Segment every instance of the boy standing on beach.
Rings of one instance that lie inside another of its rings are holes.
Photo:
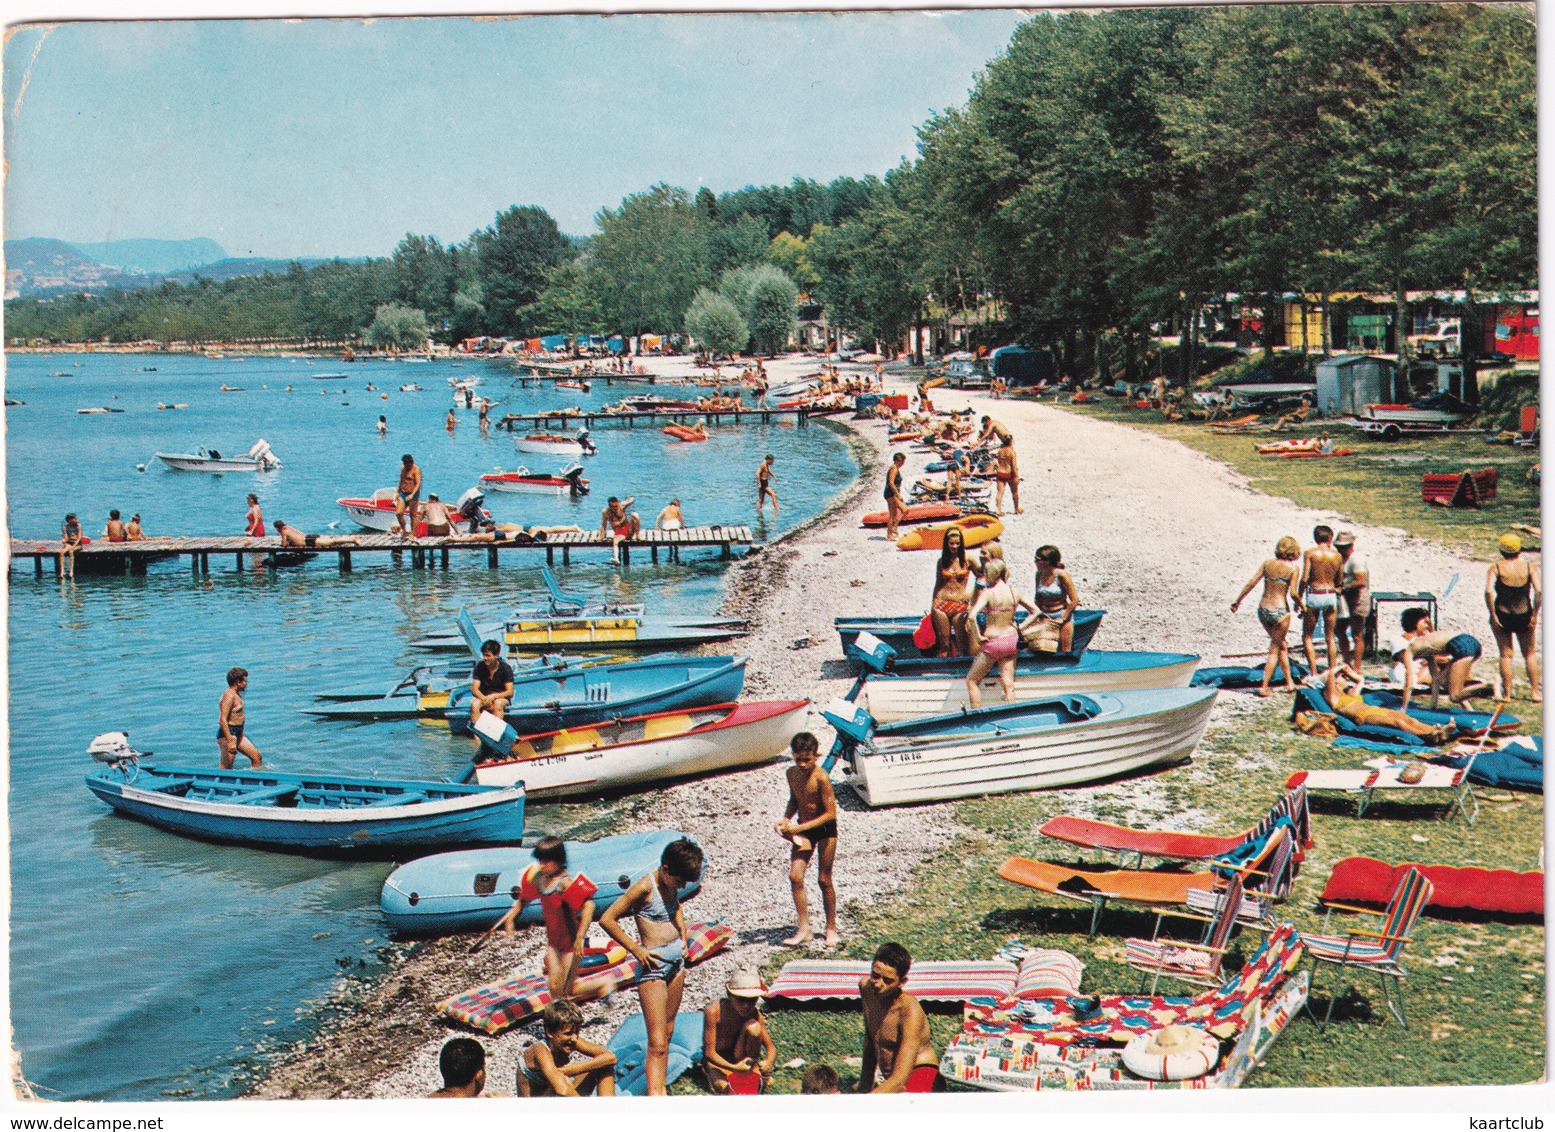
[[[579,960],[588,930],[594,919],[596,886],[583,874],[568,875],[565,843],[560,839],[550,835],[541,839],[532,851],[535,863],[521,875],[516,902],[495,928],[511,934],[522,908],[532,900],[540,903],[547,941],[543,963],[549,991],[554,1002],[569,998],[573,991]]]
[[[802,731],[791,738],[791,749],[794,765],[786,771],[790,794],[784,818],[774,824],[776,832],[791,842],[790,879],[799,927],[793,936],[783,941],[783,946],[801,946],[812,940],[804,878],[813,855],[819,858],[817,875],[826,919],[825,944],[827,950],[837,945],[836,898],[832,876],[837,840],[837,806],[829,775],[818,764],[818,742],[812,733]]]
[[[1317,673],[1314,637],[1319,618],[1323,619],[1329,668],[1336,664],[1336,625],[1339,602],[1339,587],[1344,567],[1344,559],[1332,544],[1334,533],[1327,525],[1318,525],[1313,532],[1315,546],[1306,551],[1303,560],[1295,607],[1303,613],[1303,646],[1310,674]]]

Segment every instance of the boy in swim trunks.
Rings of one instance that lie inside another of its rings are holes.
[[[771,454],[767,454],[758,469],[756,476],[758,491],[758,501],[757,505],[758,517],[761,515],[763,504],[766,499],[771,498],[774,519],[778,513],[778,499],[771,484],[775,477],[772,466],[775,457]]]
[[[698,844],[683,837],[665,847],[659,868],[635,881],[600,918],[600,927],[638,961],[636,984],[648,1038],[645,1068],[647,1096],[666,1096],[667,1061],[672,1030],[684,990],[686,926],[679,900],[679,887],[700,880],[704,856]],[[619,920],[629,915],[636,919],[638,940],[631,939]]]
[[[614,1096],[616,1055],[608,1049],[581,1037],[582,1013],[574,1003],[560,999],[549,1004],[542,1013],[545,1041],[531,1044],[520,1058],[515,1082],[518,1095],[527,1098],[542,1097]],[[573,1054],[581,1054],[584,1060],[572,1061]]]
[[[402,455],[402,467],[395,495],[395,525],[391,533],[400,535],[413,534],[416,525],[417,511],[422,484],[422,474],[411,453]]]
[[[237,753],[241,753],[250,760],[251,768],[260,767],[262,760],[261,752],[244,736],[245,712],[243,696],[248,683],[248,674],[245,668],[234,667],[227,673],[227,687],[219,702],[218,743],[221,769],[233,769]]]
[[[763,1092],[775,1065],[777,1050],[759,1007],[759,999],[767,990],[754,970],[743,969],[736,972],[727,984],[725,997],[707,1007],[704,1013],[703,1069],[710,1091],[717,1095],[757,1095]]]
[[[1303,558],[1300,578],[1295,599],[1296,609],[1303,614],[1303,646],[1310,673],[1317,673],[1314,635],[1319,619],[1323,621],[1329,668],[1336,664],[1336,623],[1339,604],[1339,591],[1344,565],[1343,557],[1332,546],[1334,531],[1326,525],[1318,525],[1313,532],[1315,546],[1307,550]]]
[[[910,954],[899,943],[887,942],[876,951],[870,973],[859,982],[864,1017],[864,1047],[858,1089],[859,1093],[926,1093],[934,1091],[939,1079],[938,1060],[933,1048],[926,1016],[917,999],[902,989],[912,962]],[[883,1076],[878,1086],[874,1083],[877,1070]]]
[[[829,775],[818,764],[818,742],[813,734],[799,731],[790,741],[794,765],[786,771],[790,792],[784,818],[773,824],[775,831],[792,844],[789,876],[798,922],[796,934],[783,941],[783,946],[803,946],[812,940],[805,884],[805,877],[812,856],[818,856],[817,879],[821,892],[826,921],[825,945],[828,950],[837,945],[836,898],[832,874],[837,842],[837,806]]]
[[[624,540],[636,538],[640,530],[641,521],[637,513],[627,511],[635,501],[635,497],[628,497],[624,502],[612,495],[607,501],[607,506],[603,509],[599,533],[600,537],[610,537],[612,541],[612,551],[613,561],[618,561],[620,543]]]
[[[429,1096],[433,1099],[452,1099],[477,1097],[483,1090],[486,1080],[486,1054],[480,1043],[470,1038],[458,1037],[447,1041],[440,1051],[439,1066],[444,1086]]]
[[[543,962],[549,991],[554,1002],[569,998],[573,992],[579,959],[596,910],[593,900],[597,887],[583,874],[568,874],[565,844],[557,837],[545,837],[538,842],[533,851],[534,863],[520,877],[516,902],[496,927],[510,935],[514,932],[516,921],[524,906],[536,900],[541,906],[547,944]]]

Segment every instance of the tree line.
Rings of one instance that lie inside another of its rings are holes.
[[[1260,6],[1039,14],[1026,22],[978,77],[965,105],[934,114],[920,128],[917,154],[883,176],[714,192],[657,185],[599,212],[593,237],[573,240],[538,206],[513,206],[457,246],[407,234],[390,257],[230,281],[7,305],[8,335],[66,340],[273,337],[339,338],[362,333],[384,312],[383,338],[421,329],[446,342],[486,334],[701,332],[768,348],[791,321],[792,295],[809,294],[833,325],[884,344],[900,344],[912,328],[972,311],[996,312],[988,335],[1053,348],[1071,373],[1097,367],[1105,345],[1136,370],[1161,326],[1186,330],[1177,364],[1193,373],[1202,311],[1212,298],[1238,291],[1268,311],[1280,294],[1394,293],[1398,326],[1406,325],[1406,290],[1459,289],[1480,293],[1531,288],[1536,278],[1535,73],[1532,10],[1468,5]]]

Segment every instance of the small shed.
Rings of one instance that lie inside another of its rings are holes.
[[[1315,366],[1317,409],[1320,416],[1366,415],[1365,405],[1372,403],[1394,403],[1396,394],[1395,365],[1391,359],[1362,354],[1335,356]]]

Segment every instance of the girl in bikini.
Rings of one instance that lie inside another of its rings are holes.
[[[983,576],[987,587],[979,594],[968,614],[969,631],[974,633],[978,614],[986,610],[987,622],[966,679],[969,705],[974,710],[981,707],[981,680],[997,665],[1005,702],[1013,701],[1016,660],[1019,644],[1019,636],[1015,620],[1017,607],[1023,607],[1034,615],[1040,612],[1028,598],[1013,591],[1006,580],[1007,566],[1001,559],[984,563]]]
[[[966,639],[966,626],[969,609],[971,567],[966,556],[963,532],[958,528],[952,528],[946,532],[936,574],[931,613],[937,640],[936,655],[942,657],[962,656],[969,652]]]
[[[1041,615],[1041,621],[1057,623],[1059,631],[1058,650],[1065,652],[1073,651],[1073,617],[1078,604],[1077,593],[1070,574],[1063,566],[1061,552],[1053,545],[1044,545],[1035,552],[1036,580],[1033,597]]]
[[[1274,558],[1264,562],[1231,605],[1231,612],[1237,612],[1241,603],[1260,580],[1264,582],[1264,591],[1257,610],[1258,620],[1270,638],[1270,646],[1258,695],[1266,698],[1271,695],[1270,681],[1277,666],[1283,671],[1286,691],[1295,691],[1288,655],[1287,637],[1291,615],[1289,604],[1292,587],[1299,572],[1295,562],[1300,556],[1300,546],[1293,537],[1285,536],[1277,542]]]
[[[1521,557],[1521,540],[1516,534],[1506,534],[1499,541],[1501,560],[1490,567],[1487,578],[1486,597],[1492,629],[1498,644],[1502,699],[1511,697],[1514,645],[1521,645],[1534,703],[1543,701],[1539,663],[1534,653],[1537,631],[1537,618],[1542,598],[1538,574],[1529,562]]]

